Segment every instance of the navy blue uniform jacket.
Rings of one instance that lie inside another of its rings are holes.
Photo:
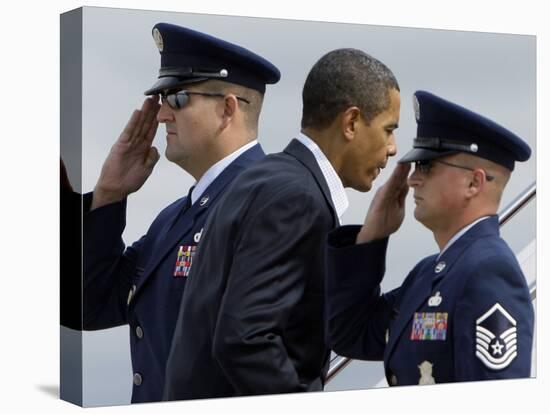
[[[297,140],[293,140],[282,153],[270,155],[238,177],[210,216],[197,257],[197,263],[190,275],[182,303],[167,365],[164,399],[172,400],[322,390],[328,366],[329,350],[325,343],[323,310],[324,304],[324,240],[328,231],[338,224],[327,184],[312,153]]]
[[[436,255],[425,258],[409,273],[402,286],[383,295],[379,287],[385,271],[386,239],[356,245],[354,240],[361,226],[348,226],[337,229],[329,235],[327,253],[327,312],[330,344],[336,353],[356,359],[383,360],[387,379],[390,385],[407,385],[524,377],[530,376],[534,313],[525,279],[513,252],[499,236],[498,219],[496,215],[476,224],[449,247],[438,260]]]
[[[161,401],[166,363],[181,300],[191,265],[195,265],[195,252],[201,238],[206,219],[231,181],[243,171],[265,155],[260,146],[256,145],[243,153],[226,168],[207,188],[200,199],[184,212],[186,197],[181,198],[163,210],[156,218],[145,235],[126,249],[121,236],[125,227],[125,212],[126,200],[101,207],[90,212],[91,194],[85,195],[84,208],[84,319],[84,329],[91,330],[103,329],[126,324],[130,324],[130,341],[134,383],[131,402]]]

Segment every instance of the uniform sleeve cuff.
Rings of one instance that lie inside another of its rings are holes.
[[[339,248],[356,245],[356,238],[362,226],[358,225],[345,225],[337,228],[331,231],[328,235],[327,243],[329,247],[335,248]]]
[[[88,235],[97,235],[102,234],[101,240],[117,240],[122,234],[125,228],[126,222],[126,208],[127,200],[126,198],[120,201],[105,205],[91,211],[90,210],[94,193],[90,193],[83,194],[83,219],[84,239]]]
[[[356,244],[355,240],[361,226],[343,226],[333,231],[328,235],[326,260],[327,272],[331,275],[339,275],[340,278],[351,279],[364,278],[365,273],[369,275],[369,282],[379,283],[385,272],[385,260],[387,247],[389,238],[385,238],[365,243]]]

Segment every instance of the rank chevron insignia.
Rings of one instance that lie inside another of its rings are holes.
[[[501,370],[510,365],[517,355],[517,329],[515,320],[498,302],[476,320],[476,355],[483,363],[487,367],[494,370]]]

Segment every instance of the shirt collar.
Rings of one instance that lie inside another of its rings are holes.
[[[311,151],[327,183],[335,210],[340,222],[342,217],[349,205],[349,201],[341,180],[334,169],[332,165],[318,145],[303,133],[298,133],[297,140],[299,141]]]
[[[196,184],[191,194],[191,203],[194,204],[202,195],[208,187],[223,171],[229,165],[240,155],[258,143],[256,139],[238,149],[229,155],[212,165],[202,176]]]
[[[441,256],[442,256],[445,251],[449,249],[454,242],[455,242],[471,228],[478,223],[490,217],[491,216],[483,216],[463,228],[454,235],[447,243],[443,249],[442,249],[437,258],[438,261]]]

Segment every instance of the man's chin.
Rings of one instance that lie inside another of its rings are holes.
[[[166,159],[171,162],[174,162],[169,151],[167,150],[169,149],[167,149],[164,154]]]
[[[177,163],[177,162],[179,158],[170,148],[171,147],[167,146],[165,152],[165,156],[168,161],[175,163]]]
[[[375,179],[369,179],[371,178],[368,179],[361,183],[361,186],[359,190],[358,188],[358,191],[363,192],[367,192],[371,190]]]
[[[372,186],[374,180],[370,177],[367,178],[362,181],[346,181],[345,178],[341,178],[344,188],[348,188],[348,187],[360,192],[367,192],[371,190]]]
[[[363,187],[360,191],[363,192],[369,192],[372,188],[372,181],[370,182]]]
[[[429,229],[431,229],[429,223],[429,221],[426,216],[422,214],[422,212],[419,208],[418,206],[417,206],[414,211],[414,216],[415,220],[421,224],[425,227]]]
[[[361,183],[357,183],[352,185],[344,185],[344,187],[349,187],[357,191],[362,192],[369,192],[372,187],[372,180],[371,182],[365,183],[366,182]]]

